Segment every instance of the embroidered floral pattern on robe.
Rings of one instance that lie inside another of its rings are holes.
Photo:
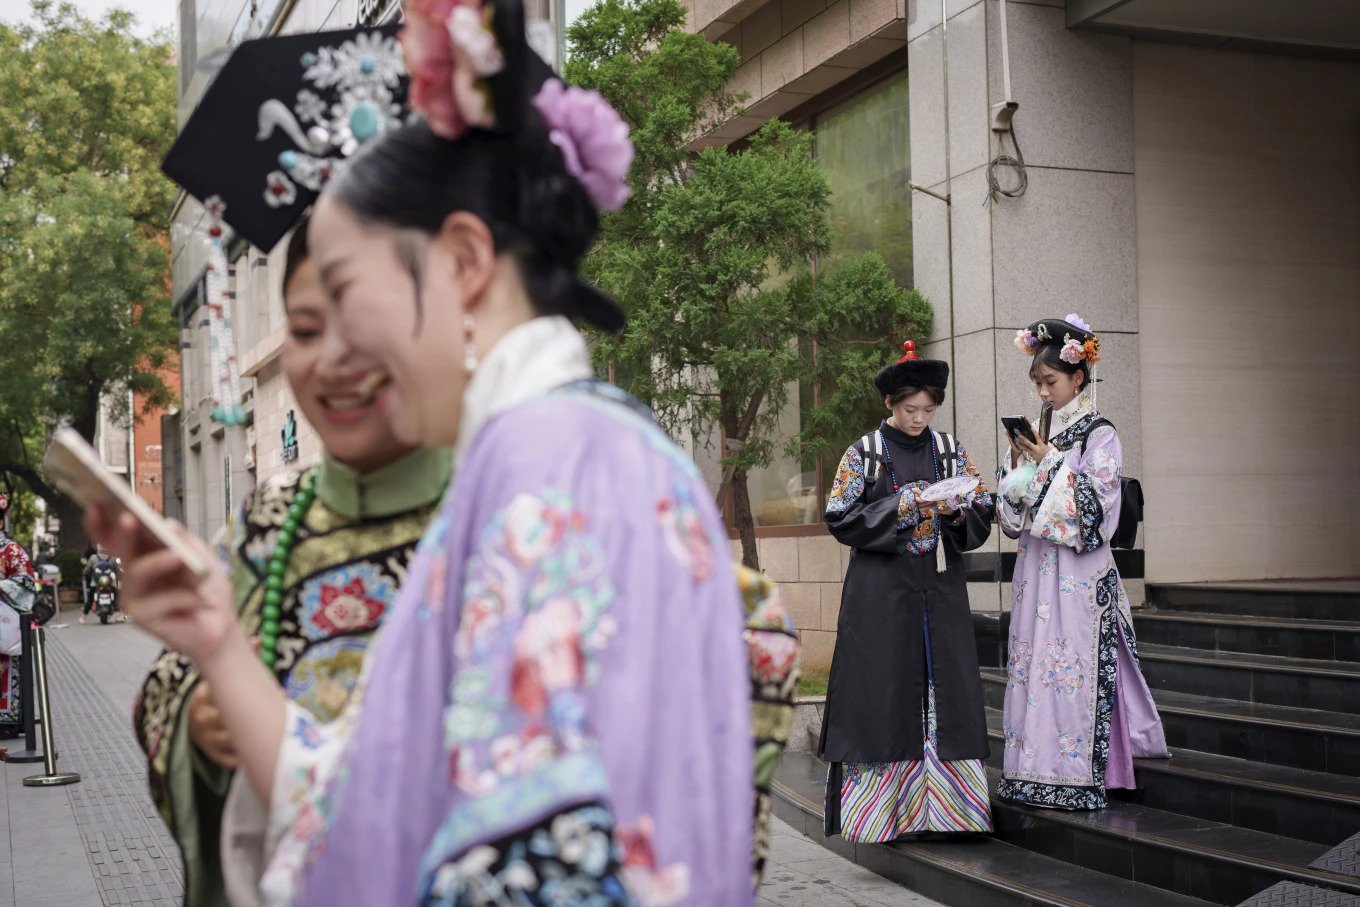
[[[1119,520],[1121,445],[1113,427],[1095,424],[1099,416],[1083,396],[1055,417],[1063,429],[1051,439],[1055,450],[1045,457],[1022,500],[1006,499],[999,512],[1004,531],[1024,542],[1015,571],[1010,660],[1034,658],[1028,677],[1009,677],[1003,723],[1008,740],[999,796],[1062,809],[1099,809],[1107,802],[1105,785],[1115,702],[1121,709],[1121,750],[1142,758],[1167,756],[1164,737],[1148,686],[1139,671],[1118,671],[1122,649],[1136,653],[1129,603],[1116,570],[1107,538]]]

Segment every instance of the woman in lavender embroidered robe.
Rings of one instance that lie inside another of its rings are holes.
[[[1038,322],[1017,337],[1017,347],[1034,356],[1031,373],[1041,397],[1055,409],[1049,436],[1038,444],[1017,440],[1002,487],[999,515],[1005,534],[1018,540],[1004,705],[1004,770],[999,796],[1037,805],[1065,809],[1098,809],[1106,806],[1106,789],[1135,787],[1132,758],[1168,756],[1160,719],[1139,668],[1129,603],[1108,542],[1119,520],[1122,448],[1115,428],[1098,415],[1086,390],[1097,338],[1073,314],[1066,319]],[[1022,451],[1030,463],[1020,467]]]
[[[414,55],[438,51],[440,41],[477,39],[486,71],[456,73],[482,87],[449,100],[476,104],[450,119],[449,107],[425,106],[426,120],[391,131],[354,159],[318,201],[309,237],[346,354],[374,369],[373,392],[400,441],[453,445],[457,478],[423,541],[342,716],[324,726],[282,694],[237,627],[222,576],[191,584],[172,552],[146,550],[132,524],[92,514],[91,530],[130,558],[128,589],[138,621],[194,660],[210,683],[252,789],[267,811],[263,879],[238,904],[684,904],[744,907],[754,902],[751,861],[755,799],[750,693],[743,610],[716,507],[694,465],[617,390],[594,383],[584,340],[564,315],[617,331],[624,322],[619,305],[579,280],[576,269],[592,241],[599,210],[622,204],[631,149],[623,120],[597,95],[569,92],[528,49],[519,0],[491,0],[482,15],[441,22],[435,9],[409,10]],[[419,78],[438,68],[414,66]]]
[[[618,403],[575,386],[552,391],[560,370],[494,404],[508,407],[479,430],[459,468],[447,505],[431,528],[400,601],[380,638],[362,696],[381,708],[363,709],[338,764],[317,751],[332,745],[305,713],[293,707],[274,789],[272,824],[283,842],[265,886],[270,903],[398,903],[418,886],[423,902],[460,903],[472,894],[523,888],[531,903],[550,902],[570,891],[610,893],[609,879],[590,884],[571,868],[584,865],[588,875],[613,876],[639,904],[738,904],[750,902],[751,814],[750,722],[736,585],[723,549],[724,533],[695,468],[658,429]],[[564,344],[585,372],[584,348],[570,326],[535,321],[503,340],[483,369]],[[551,458],[522,441],[533,436],[557,438]],[[318,770],[345,776],[316,784]],[[497,392],[484,383],[469,393]]]

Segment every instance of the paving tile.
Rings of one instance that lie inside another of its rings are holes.
[[[0,884],[0,907],[19,904],[103,907],[110,905],[178,904],[184,890],[178,851],[149,799],[145,777],[145,759],[134,739],[130,721],[131,701],[158,648],[131,626],[71,625],[48,633],[48,661],[60,770],[80,772],[82,781],[64,788],[23,789],[21,778],[41,770],[36,766],[0,765],[4,793],[0,803],[0,879],[14,884]]]
[[[772,824],[771,852],[760,893],[760,904],[784,907],[921,907],[941,907],[934,902],[904,888],[827,850],[782,821],[775,818]]]

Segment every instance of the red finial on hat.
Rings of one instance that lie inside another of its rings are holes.
[[[904,341],[903,348],[906,353],[897,361],[900,363],[912,360],[921,359],[915,350],[917,346],[913,340]]]

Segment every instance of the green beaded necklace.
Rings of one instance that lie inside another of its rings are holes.
[[[265,666],[273,672],[277,659],[278,634],[283,597],[285,573],[299,527],[316,496],[317,472],[308,473],[303,479],[293,503],[289,506],[284,524],[280,529],[267,569],[260,628],[260,657]]]

